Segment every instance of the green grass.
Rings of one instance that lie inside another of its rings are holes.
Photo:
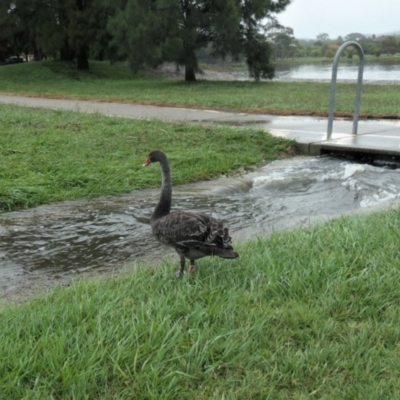
[[[159,148],[166,152],[171,161],[174,185],[209,179],[251,165],[255,165],[281,157],[291,149],[293,142],[274,137],[259,129],[240,129],[226,126],[214,127],[156,121],[136,120],[72,112],[45,110],[3,105],[0,110],[0,210],[12,210],[57,201],[118,194],[160,185],[160,172],[156,169],[142,169],[142,165],[151,150]]]
[[[27,63],[0,67],[0,92],[39,96],[82,99],[93,99],[110,101],[227,110],[244,111],[256,113],[290,114],[307,115],[327,115],[330,87],[330,83],[260,82],[228,82],[200,81],[194,84],[188,84],[181,80],[171,79],[144,73],[134,76],[127,68],[119,66],[111,66],[107,63],[91,62],[89,72],[77,72],[74,65],[56,62]],[[361,117],[400,117],[400,85],[370,85],[364,84],[363,89],[361,111]],[[337,90],[336,109],[337,115],[346,116],[353,115],[356,88],[355,84],[339,84]]]
[[[369,216],[343,218],[305,230],[282,233],[236,245],[241,257],[237,260],[202,259],[193,275],[186,275],[179,281],[174,276],[177,259],[155,268],[140,265],[132,275],[103,280],[79,282],[68,288],[58,288],[48,295],[17,306],[3,306],[0,310],[0,399],[314,399],[400,399],[400,254],[398,248],[400,237],[400,210],[394,210]]]

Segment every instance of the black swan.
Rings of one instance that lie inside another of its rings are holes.
[[[176,271],[177,278],[183,275],[185,267],[185,258],[190,260],[189,272],[193,272],[195,268],[194,264],[195,260],[206,256],[218,256],[223,258],[232,259],[240,256],[232,247],[232,240],[229,235],[228,228],[224,227],[223,222],[203,213],[192,213],[180,211],[170,213],[172,193],[172,181],[169,163],[166,155],[161,150],[154,150],[149,155],[143,166],[144,167],[155,162],[160,162],[162,174],[162,182],[160,198],[158,203],[155,208],[150,221],[153,234],[158,241],[174,248],[180,257],[180,269]]]

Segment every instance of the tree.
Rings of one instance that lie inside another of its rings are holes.
[[[329,45],[327,49],[326,49],[324,53],[325,57],[330,58],[334,58],[335,55],[338,49],[338,45],[334,44],[330,44],[332,45]]]
[[[58,30],[58,44],[60,51],[60,58],[66,60],[71,60],[75,59],[79,70],[85,70],[89,69],[89,64],[88,60],[91,53],[97,58],[102,59],[108,54],[108,46],[111,39],[111,36],[107,30],[108,17],[115,13],[118,4],[109,0],[51,0],[54,5],[54,20],[55,30]]]
[[[297,46],[293,34],[293,29],[289,27],[278,26],[269,36],[274,44],[275,58],[280,58],[282,59],[295,56]]]
[[[321,33],[317,35],[316,40],[321,42],[325,42],[329,40],[329,34],[325,33]]]
[[[366,38],[363,34],[355,32],[356,33],[351,33],[345,36],[345,40],[348,41],[354,41],[365,40]]]
[[[275,21],[274,15],[284,10],[291,0],[248,0],[244,1],[230,0],[128,0],[125,8],[117,13],[110,21],[108,26],[114,37],[113,42],[119,49],[119,56],[126,54],[133,69],[137,70],[144,65],[156,66],[165,61],[171,61],[185,66],[185,81],[195,81],[198,68],[196,51],[212,44],[213,54],[224,57],[229,54],[235,57],[241,54],[245,55],[250,73],[257,79],[264,77],[273,78],[274,67],[271,63],[272,48],[262,33],[265,21]]]
[[[336,44],[340,46],[344,43],[344,41],[342,37],[342,36],[339,35],[337,39],[335,41]]]
[[[94,0],[73,0],[69,7],[67,9],[67,14],[69,22],[68,28],[69,44],[73,50],[76,58],[78,70],[89,70],[89,65],[88,61],[90,44],[92,37],[95,33],[92,26],[93,21],[91,17],[93,12],[95,12]]]
[[[384,36],[380,41],[380,46],[382,50],[383,53],[392,54],[396,54],[398,50],[398,47],[396,39],[394,36]]]
[[[1,58],[5,59],[4,55],[18,55],[30,53],[32,43],[30,39],[34,37],[31,34],[32,23],[31,25],[28,15],[32,15],[32,7],[25,1],[16,1],[14,2],[4,1],[0,2],[0,41],[2,44],[3,54]],[[20,7],[16,5],[20,3],[24,5],[26,9],[24,13],[20,13]]]

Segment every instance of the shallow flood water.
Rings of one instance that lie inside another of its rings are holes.
[[[0,296],[7,301],[19,300],[31,294],[35,287],[44,288],[67,282],[76,276],[106,274],[125,265],[131,265],[140,257],[154,262],[171,252],[162,247],[152,238],[149,222],[150,216],[159,196],[159,189],[133,192],[124,196],[102,198],[90,201],[66,202],[19,212],[0,214]],[[381,166],[375,166],[327,157],[297,157],[277,161],[251,172],[235,177],[222,177],[213,181],[175,187],[173,194],[173,209],[180,209],[207,212],[224,220],[229,226],[234,240],[242,240],[257,235],[267,235],[276,230],[307,226],[317,220],[325,220],[344,213],[373,209],[378,205],[388,205],[400,197],[400,170]]]

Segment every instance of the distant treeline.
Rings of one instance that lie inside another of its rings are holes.
[[[351,33],[343,37],[341,35],[335,39],[331,39],[328,34],[324,33],[320,34],[314,39],[299,39],[295,38],[292,28],[286,27],[278,26],[267,33],[267,37],[273,48],[274,59],[279,60],[309,57],[319,58],[323,57],[330,58],[334,57],[339,47],[346,41],[356,41],[361,45],[365,54],[380,57],[382,54],[393,55],[400,52],[400,36],[390,35],[384,35],[378,36],[374,35],[368,36],[358,33]],[[213,57],[211,48],[206,48],[198,51],[198,56],[199,60],[212,63],[220,61],[220,59]],[[351,47],[345,50],[343,56],[351,59],[356,50]]]
[[[328,34],[324,33],[319,34],[315,39],[310,40],[300,39],[296,39],[293,34],[293,30],[289,28],[285,28],[272,34],[271,39],[274,44],[274,53],[276,59],[311,57],[322,57],[333,58],[337,50],[344,42],[349,40],[358,42],[362,47],[365,54],[372,55],[379,57],[382,54],[386,54],[393,55],[400,52],[400,37],[392,35],[376,36],[377,35],[366,36],[360,33],[351,33],[343,37],[341,36],[335,39],[331,39]],[[345,50],[344,55],[351,59],[354,51],[352,47]]]

